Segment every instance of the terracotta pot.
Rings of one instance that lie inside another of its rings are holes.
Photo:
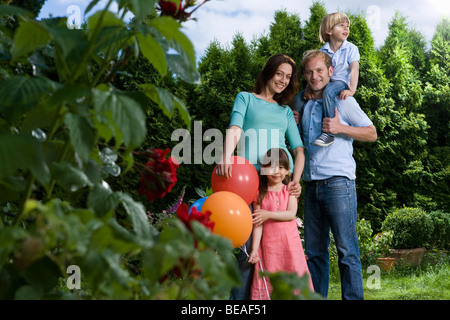
[[[422,261],[423,258],[426,251],[426,247],[420,247],[422,248],[406,249],[391,249],[391,257],[393,257],[399,260],[401,260],[415,267],[419,266]]]
[[[393,268],[395,264],[396,258],[388,257],[385,257],[381,258],[377,258],[377,262],[379,266],[383,271],[388,272]]]

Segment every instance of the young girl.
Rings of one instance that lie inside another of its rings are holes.
[[[252,250],[249,256],[249,262],[255,264],[251,293],[251,300],[269,300],[272,288],[267,278],[259,277],[259,271],[274,272],[278,271],[295,272],[300,276],[309,273],[295,219],[297,211],[297,198],[293,196],[287,191],[286,184],[290,181],[289,172],[289,159],[285,151],[279,148],[272,148],[267,152],[260,171],[260,184],[259,193],[253,205],[254,224]],[[309,287],[313,290],[311,279],[309,279]]]

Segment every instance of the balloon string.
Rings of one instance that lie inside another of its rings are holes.
[[[266,278],[264,275],[263,279],[266,292],[269,301],[270,299],[271,301],[270,296],[268,291],[268,287],[266,282]],[[244,245],[240,247],[240,251],[241,250],[245,253],[247,257],[249,257],[249,253],[248,255],[246,248],[246,246],[244,243]],[[260,258],[259,260],[261,272],[264,272],[261,260]],[[262,300],[260,284],[260,280],[259,278],[258,283],[260,295],[261,300]]]

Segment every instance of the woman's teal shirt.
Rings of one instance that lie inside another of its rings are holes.
[[[289,156],[290,166],[290,172],[293,172],[294,165],[291,153],[288,150],[286,144],[286,138],[292,150],[303,145],[292,110],[287,106],[281,106],[276,103],[271,103],[256,97],[253,93],[241,92],[236,96],[231,115],[230,126],[234,125],[240,127],[243,131],[238,146],[238,155],[246,158],[259,170],[262,161],[266,152],[272,148],[281,148],[285,150]]]

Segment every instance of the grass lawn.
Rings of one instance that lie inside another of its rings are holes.
[[[380,289],[369,289],[371,282],[369,277],[373,275],[373,272],[366,273],[367,267],[363,268],[364,288],[365,300],[450,300],[450,259],[449,254],[431,254],[427,253],[421,266],[415,268],[408,265],[397,265],[394,270],[389,273],[381,271],[380,276]],[[330,283],[328,300],[341,300],[340,280],[336,262],[336,266],[331,266],[332,270],[330,277]]]

